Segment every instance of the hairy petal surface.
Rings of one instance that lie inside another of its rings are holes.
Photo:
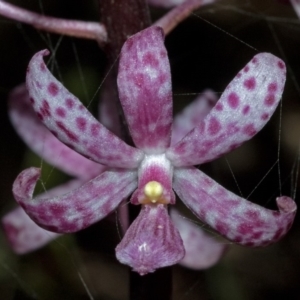
[[[99,123],[82,104],[79,100],[66,89],[50,72],[47,68],[42,57],[50,53],[46,49],[35,54],[29,64],[27,72],[27,86],[31,99],[32,105],[37,115],[50,131],[61,141],[76,151],[89,158],[97,162],[111,167],[130,168],[136,168],[143,157],[143,153],[139,150],[129,146]]]
[[[4,229],[7,238],[9,242],[11,247],[16,254],[25,254],[40,248],[60,235],[53,232],[47,231],[40,227],[35,224],[20,206],[4,216],[2,219],[2,225]]]
[[[158,268],[169,266],[175,264],[181,260],[185,253],[182,240],[179,233],[170,219],[168,214],[167,207],[162,204],[157,205],[143,205],[140,214],[131,225],[120,243],[116,248],[116,258],[122,263],[130,266],[141,275],[153,272]]]
[[[211,267],[218,262],[224,253],[227,247],[225,244],[223,244],[207,234],[198,226],[180,215],[178,211],[174,209],[171,209],[171,218],[175,226],[178,230],[183,241],[184,246],[185,250],[185,254],[184,258],[179,263],[184,266],[192,269],[199,270],[205,269]]]
[[[265,246],[275,242],[284,236],[290,228],[293,222],[296,212],[297,207],[294,201],[290,198],[285,196],[279,197],[276,200],[279,211],[273,211],[250,202],[232,193],[221,186],[196,168],[182,168],[174,170],[174,180],[173,187],[175,191],[181,199],[196,215],[200,219],[209,225],[230,240],[241,245],[252,246]]]
[[[167,157],[172,161],[175,166],[184,166],[201,164],[212,160],[234,149],[244,142],[251,138],[266,124],[274,112],[280,100],[283,91],[286,75],[285,65],[283,61],[269,53],[260,53],[253,58],[237,75],[227,87],[219,100],[215,106],[202,122],[201,122],[178,143],[172,147],[167,152]]]
[[[186,134],[197,126],[206,116],[214,106],[218,100],[217,94],[211,90],[205,90],[192,102],[186,107],[185,107],[183,111],[176,115],[174,119],[172,128],[171,145],[174,145],[182,139]]]
[[[86,158],[71,149],[59,141],[41,122],[37,117],[31,106],[29,99],[29,95],[24,84],[22,84],[14,89],[10,94],[9,99],[9,113],[10,119],[16,131],[27,145],[37,154],[50,164],[70,175],[86,179],[92,178],[104,171],[105,167]]]
[[[116,208],[122,200],[130,195],[137,185],[137,173],[133,171],[115,170],[105,172],[84,184],[79,188],[62,196],[36,199],[32,199],[33,190],[40,175],[40,169],[36,168],[29,168],[20,173],[13,185],[13,193],[16,200],[33,220],[40,226],[47,230],[62,233],[67,233],[79,231],[100,220],[106,216]]]
[[[164,45],[164,36],[161,28],[152,26],[134,35],[127,40],[123,46],[121,52],[118,76],[117,80],[120,100],[123,107],[126,119],[135,145],[149,154],[154,154],[163,153],[170,143],[172,119],[172,101],[171,82],[170,67],[166,49]]]

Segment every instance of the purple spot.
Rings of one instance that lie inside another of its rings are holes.
[[[246,125],[243,129],[243,133],[244,133],[249,136],[251,137],[255,135],[257,131],[256,130],[253,124],[248,124],[250,125]]]
[[[246,73],[249,71],[249,66],[248,65],[242,70]]]
[[[250,110],[250,106],[248,105],[246,105],[246,107],[245,105],[242,111],[242,112],[244,115],[248,114]]]
[[[239,78],[242,76],[241,72],[240,74],[239,72],[236,77]]]
[[[275,102],[275,98],[274,94],[268,94],[264,101],[265,105],[270,106],[272,106]]]
[[[278,61],[278,63],[277,63],[279,68],[281,69],[285,69],[285,65],[282,61]]]
[[[215,227],[217,231],[223,235],[226,235],[228,233],[229,229],[227,224],[219,220],[216,222],[216,226]]]
[[[273,93],[275,93],[276,92],[278,87],[276,82],[272,83],[271,82],[268,86],[268,92]]]
[[[100,124],[92,124],[91,127],[91,133],[94,137],[98,136],[98,135],[100,131]]]
[[[142,59],[142,63],[145,64],[149,65],[155,68],[157,68],[159,64],[159,62],[153,53],[149,52],[145,53]]]
[[[256,64],[258,61],[256,57],[254,58],[253,58],[251,62],[254,64]]]
[[[79,130],[84,131],[85,131],[86,127],[86,123],[87,123],[85,118],[81,117],[79,117],[76,119],[76,123]]]
[[[230,107],[234,109],[238,107],[239,103],[239,96],[234,92],[233,92],[229,94],[228,99],[228,103]]]
[[[209,122],[208,129],[208,131],[210,135],[214,135],[218,133],[221,129],[221,125],[219,121],[214,117],[212,117]]]
[[[58,107],[56,110],[56,114],[60,117],[64,118],[66,116],[66,112],[65,111],[62,107]]]
[[[30,102],[30,103],[34,104],[35,102],[35,101],[31,96],[29,100]]]
[[[85,109],[85,108],[81,103],[78,107],[80,111],[81,109],[81,111]]]
[[[67,108],[72,109],[74,106],[74,100],[70,98],[67,98],[65,101],[65,103],[67,107]]]
[[[51,115],[50,111],[50,107],[47,101],[45,100],[42,101],[42,106],[40,110],[41,115],[44,117],[50,117]]]
[[[46,72],[46,67],[44,62],[43,61],[40,65],[40,70],[44,72],[45,70]]]
[[[267,120],[269,118],[269,114],[265,113],[261,115],[261,119],[263,120]]]
[[[251,233],[252,233],[253,230],[252,225],[253,224],[248,225],[250,224],[243,223],[239,225],[237,229],[238,232],[242,235],[247,235]]]
[[[56,121],[56,125],[67,135],[70,139],[71,140],[75,142],[78,142],[79,140],[77,136],[68,129],[65,126],[62,122],[58,121]]]
[[[42,88],[42,86],[40,82],[38,81],[35,82],[37,87],[40,89]]]
[[[43,115],[41,113],[37,113],[37,117],[42,121],[43,121]]]
[[[244,83],[243,83],[245,87],[249,90],[251,90],[255,89],[256,83],[256,81],[254,77],[252,77],[244,81]]]
[[[53,82],[51,82],[48,86],[48,91],[51,96],[56,96],[58,93],[59,89],[57,85],[58,84],[56,84]]]
[[[216,110],[221,111],[223,110],[223,106],[222,103],[220,103],[218,102],[215,107]]]

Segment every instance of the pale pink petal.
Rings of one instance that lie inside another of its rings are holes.
[[[31,106],[29,99],[29,96],[24,83],[14,89],[9,96],[9,111],[10,119],[16,131],[27,145],[37,154],[50,164],[70,175],[86,179],[92,178],[104,171],[105,167],[86,158],[71,149],[59,141],[41,122],[37,117]]]
[[[179,233],[170,219],[168,214],[167,207],[161,204],[157,205],[143,205],[140,214],[130,226],[121,242],[116,248],[116,258],[122,263],[130,266],[141,275],[153,272],[158,268],[173,265],[180,261],[184,255],[184,249],[182,240]]]
[[[290,0],[291,3],[298,17],[299,19],[300,17],[300,0]]]
[[[2,224],[6,235],[9,241],[11,247],[15,253],[20,254],[25,254],[40,248],[59,236],[59,234],[52,232],[47,231],[36,225],[36,223],[31,220],[21,207],[19,207],[5,215],[2,220]]]
[[[167,156],[175,166],[184,166],[201,164],[212,160],[234,149],[244,142],[251,138],[266,124],[274,112],[280,100],[283,91],[286,75],[286,71],[284,62],[271,54],[265,53],[260,53],[253,58],[237,75],[234,79],[227,87],[218,102],[205,119],[178,143],[172,147],[167,152]]]
[[[43,50],[34,55],[29,64],[27,72],[27,86],[33,107],[38,116],[50,131],[61,141],[76,151],[89,158],[97,162],[111,167],[130,168],[137,167],[143,157],[143,153],[139,150],[129,146],[99,123],[89,112],[76,97],[69,92],[48,70],[43,60],[43,56],[49,54],[49,50]]]
[[[135,145],[139,148],[150,154],[157,153],[163,153],[170,143],[171,128],[172,122],[172,101],[171,82],[170,67],[166,49],[164,45],[164,37],[161,27],[150,27],[136,34],[128,39],[123,46],[121,51],[118,78],[117,78],[120,100],[123,107],[126,119]]]
[[[171,145],[174,145],[182,139],[187,133],[193,129],[203,120],[213,107],[216,103],[218,99],[217,94],[211,90],[206,90],[201,94],[181,112],[177,115],[176,115],[174,119],[172,128]]]
[[[29,168],[20,173],[13,185],[13,193],[16,200],[23,208],[26,212],[37,224],[45,229],[56,232],[63,233],[75,232],[85,228],[105,217],[117,207],[121,201],[129,196],[137,186],[137,176],[136,172],[132,171],[117,170],[105,172],[76,189],[71,192],[59,197],[48,197],[36,199],[31,199],[36,183],[40,176],[40,169],[36,168]]]
[[[188,168],[182,168],[174,170],[174,182],[173,187],[175,191],[181,199],[196,215],[200,219],[216,230],[222,235],[234,242],[242,245],[251,246],[265,246],[275,242],[284,236],[290,228],[293,222],[296,212],[297,207],[294,201],[290,198],[285,196],[279,197],[276,200],[279,211],[270,210],[248,201],[232,193],[221,186],[196,168],[192,167]]]
[[[212,266],[217,263],[224,253],[227,247],[226,245],[219,242],[212,237],[205,233],[200,227],[189,221],[179,214],[177,210],[171,208],[171,218],[175,226],[178,230],[183,241],[184,246],[185,250],[185,254],[184,258],[180,262],[180,264],[186,267],[193,269],[199,270],[208,268]]]

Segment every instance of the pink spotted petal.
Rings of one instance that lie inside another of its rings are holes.
[[[7,237],[10,243],[13,250],[18,254],[24,254],[35,250],[45,245],[54,239],[59,236],[59,234],[44,230],[31,220],[21,207],[19,207],[5,215],[2,220],[2,224],[4,228]],[[81,186],[84,182],[81,180],[72,180],[68,182],[55,188],[51,189],[44,193],[37,196],[36,199],[48,197],[52,197],[62,195],[68,192]]]
[[[290,198],[285,196],[279,197],[276,200],[279,211],[270,210],[248,201],[232,193],[221,186],[196,168],[182,168],[175,170],[173,187],[175,191],[181,199],[203,222],[208,224],[228,239],[239,244],[249,246],[264,246],[276,242],[286,234],[292,225],[296,212],[297,207],[294,201]]]
[[[271,54],[265,53],[260,53],[253,58],[237,75],[231,83],[226,88],[220,99],[215,106],[202,122],[201,122],[182,140],[168,150],[167,155],[175,166],[184,166],[201,164],[212,160],[234,149],[244,142],[253,137],[268,121],[274,112],[280,100],[283,91],[286,75],[286,71],[284,62]]]
[[[166,49],[164,45],[164,37],[161,27],[150,27],[136,34],[128,39],[125,43],[121,51],[118,78],[119,95],[134,143],[139,148],[150,154],[154,154],[163,153],[170,143],[171,128],[172,122],[172,103],[171,82],[170,67]]]
[[[203,120],[213,107],[216,103],[218,99],[217,94],[211,90],[206,90],[199,95],[196,99],[174,118],[172,129],[171,145],[174,145],[182,139],[185,135],[199,124]]]
[[[29,95],[24,84],[22,84],[14,89],[10,94],[9,99],[9,111],[10,119],[15,129],[27,145],[36,153],[49,163],[54,166],[70,175],[86,179],[92,178],[104,171],[105,167],[86,158],[71,149],[59,141],[41,122],[37,117],[31,106],[29,99]]]
[[[168,212],[166,206],[161,204],[153,206],[147,205],[143,205],[140,214],[130,226],[121,242],[116,248],[116,258],[122,263],[130,266],[141,275],[153,272],[158,268],[173,265],[180,261],[184,255],[184,249],[182,240],[179,233],[168,216]]]
[[[300,17],[300,1],[298,0],[290,0],[291,3],[298,17],[299,19]]]
[[[13,250],[16,254],[25,254],[40,248],[59,236],[59,234],[52,232],[47,231],[36,225],[29,217],[20,206],[14,210],[5,215],[2,220],[2,224],[6,235]]]
[[[227,247],[226,245],[221,243],[217,241],[212,237],[205,233],[200,227],[189,221],[179,214],[177,210],[171,208],[171,218],[175,226],[178,230],[183,241],[184,246],[185,250],[185,257],[179,263],[184,266],[192,269],[199,270],[205,269],[211,267],[216,263],[217,263],[224,253]]]
[[[75,96],[70,93],[48,70],[43,60],[43,56],[48,55],[49,50],[44,50],[35,54],[29,64],[27,72],[27,86],[33,107],[37,115],[51,132],[61,141],[66,144],[71,148],[85,156],[99,163],[112,167],[129,168],[133,168],[137,166],[143,157],[143,153],[139,150],[129,146],[99,123],[88,111]]]
[[[71,192],[59,197],[48,197],[36,199],[31,199],[36,183],[40,176],[40,169],[36,168],[29,168],[20,173],[13,185],[13,193],[16,200],[23,208],[30,217],[40,226],[47,230],[62,233],[76,232],[87,227],[105,217],[117,207],[122,200],[130,195],[137,186],[137,174],[133,171],[118,170],[105,172],[76,189]]]

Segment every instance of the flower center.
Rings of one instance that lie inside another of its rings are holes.
[[[141,204],[157,204],[159,203],[164,204],[168,204],[168,202],[165,198],[164,200],[163,193],[164,189],[162,185],[159,182],[155,181],[149,181],[144,187],[144,197],[142,201],[141,200]]]

